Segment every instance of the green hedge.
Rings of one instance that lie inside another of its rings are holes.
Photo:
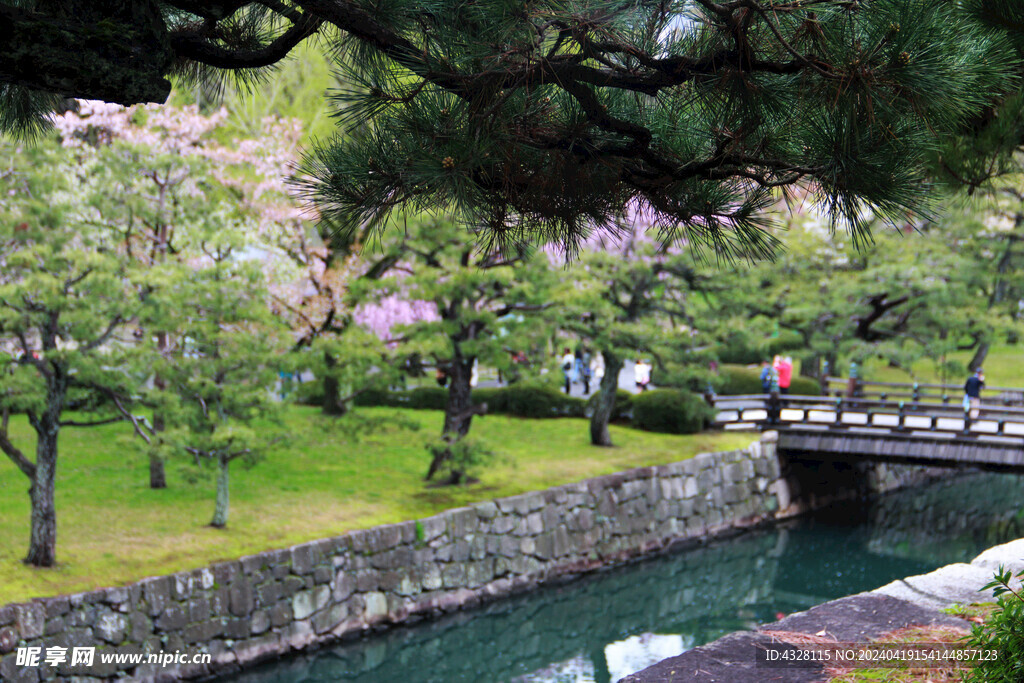
[[[642,393],[633,397],[633,426],[649,431],[678,434],[686,434],[700,432],[713,416],[713,411],[701,397],[691,392],[673,389],[659,389]]]
[[[502,413],[521,417],[536,418],[571,416],[580,418],[585,414],[586,401],[578,398],[569,397],[551,385],[527,382],[519,382],[499,390],[501,397],[494,408],[488,402],[489,412]]]
[[[634,395],[627,391],[618,388],[615,396],[615,400],[610,418],[612,422],[627,420],[631,419],[632,415],[632,403]],[[591,414],[596,404],[599,394],[595,393],[587,400],[587,415]]]
[[[444,410],[447,405],[449,392],[447,388],[438,386],[434,387],[417,387],[410,391],[398,392],[393,392],[399,394],[404,394],[408,396],[407,402],[404,404],[411,408],[416,409]]]
[[[722,365],[719,370],[720,381],[717,391],[723,395],[742,395],[762,393],[760,378],[761,367],[751,368],[729,365]],[[795,375],[791,378],[790,393],[801,395],[820,395],[820,384],[814,379]]]

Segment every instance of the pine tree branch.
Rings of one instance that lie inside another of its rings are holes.
[[[11,442],[8,435],[9,413],[9,409],[5,407],[2,414],[2,426],[0,426],[0,448],[23,473],[33,482],[35,478],[36,466]]]
[[[301,42],[316,32],[322,22],[316,18],[302,13],[289,29],[269,43],[258,49],[241,49],[235,50],[210,42],[202,32],[193,30],[172,33],[170,37],[171,46],[178,56],[220,69],[228,70],[261,68],[275,64],[283,59]]]

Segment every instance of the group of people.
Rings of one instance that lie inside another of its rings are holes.
[[[767,360],[762,362],[762,369],[760,375],[760,380],[763,393],[775,393],[788,394],[791,382],[793,370],[793,362],[791,357],[784,357],[776,355],[771,363]]]
[[[593,354],[588,347],[584,346],[572,351],[566,346],[560,363],[564,378],[565,394],[569,394],[571,390],[571,384],[582,383],[584,388],[584,394],[589,394],[591,379],[599,383],[604,374],[605,369],[603,356],[599,353]]]

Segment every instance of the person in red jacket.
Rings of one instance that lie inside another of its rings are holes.
[[[776,356],[773,365],[778,375],[778,383],[781,394],[788,394],[791,382],[793,367],[791,357],[784,357]]]

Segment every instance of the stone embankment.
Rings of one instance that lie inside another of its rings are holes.
[[[783,461],[781,468],[772,434],[743,450],[697,456],[674,464],[638,469],[448,511],[429,518],[360,531],[124,586],[0,607],[0,680],[23,682],[73,677],[80,682],[126,678],[143,681],[203,678],[375,628],[448,612],[533,588],[542,583],[624,561],[680,543],[802,512],[818,500],[815,484],[853,473],[862,484],[820,495],[822,501],[842,495],[890,489],[920,479],[920,468],[878,467],[833,470]],[[20,666],[16,659],[16,648],[68,648],[97,646],[94,666]],[[100,663],[100,653],[154,653],[209,653],[210,664]]]
[[[777,622],[762,626],[758,631],[734,633],[666,660],[623,679],[618,683],[763,683],[768,680],[783,683],[806,683],[828,680],[823,664],[803,665],[798,668],[770,668],[758,661],[757,652],[769,647],[799,650],[799,646],[782,645],[772,636],[773,632],[786,632],[786,641],[802,640],[793,636],[802,634],[810,642],[824,639],[844,643],[862,643],[895,630],[915,626],[948,626],[964,629],[968,623],[941,611],[949,607],[993,600],[991,592],[979,592],[993,577],[1000,565],[1016,573],[1024,570],[1024,538],[1015,541],[988,549],[971,562],[948,565],[927,574],[897,580],[873,591],[828,602],[803,612],[792,614]]]

